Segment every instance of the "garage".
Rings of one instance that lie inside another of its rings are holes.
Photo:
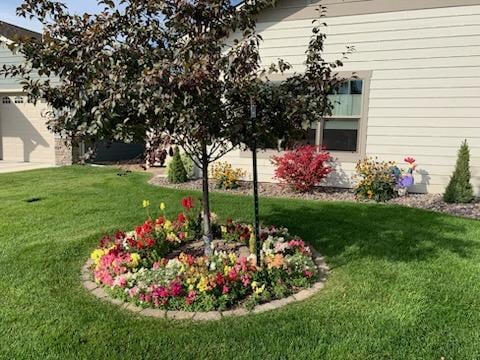
[[[46,107],[46,103],[37,103],[35,106],[24,94],[18,93],[0,94],[0,139],[1,143],[0,152],[0,159],[5,161],[55,164],[55,138],[53,133],[49,132],[45,124],[46,120],[45,115]]]

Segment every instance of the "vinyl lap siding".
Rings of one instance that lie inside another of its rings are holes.
[[[0,69],[4,64],[8,65],[15,64],[20,64],[24,61],[22,56],[15,55],[4,45],[0,45]],[[21,91],[22,88],[20,84],[18,79],[6,78],[2,76],[0,79],[0,92],[5,92],[6,91],[10,92],[14,91]]]
[[[342,71],[373,71],[370,91],[366,154],[401,163],[406,154],[416,157],[419,164],[416,191],[442,192],[448,181],[455,164],[458,147],[463,139],[467,139],[471,147],[472,176],[477,195],[480,195],[480,5],[466,6],[328,18],[326,57],[331,60],[341,57],[346,45],[355,46],[356,52],[349,56]],[[310,36],[311,19],[274,22],[259,22],[259,30],[264,39],[262,53],[263,63],[268,64],[280,57],[291,63],[296,71],[302,71],[305,51]],[[251,166],[250,160],[236,151],[228,155],[226,159],[236,165],[249,170]],[[344,187],[354,168],[354,163],[341,163],[337,174]],[[267,159],[262,159],[260,163],[261,181],[272,181],[273,167]]]

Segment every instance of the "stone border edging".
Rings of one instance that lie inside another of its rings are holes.
[[[147,308],[142,308],[126,302],[110,297],[106,291],[92,280],[92,274],[89,268],[92,264],[92,260],[89,259],[83,267],[81,277],[83,286],[93,295],[99,299],[121,307],[121,308],[140,315],[155,318],[163,318],[179,320],[210,321],[215,321],[220,320],[224,317],[231,317],[244,316],[250,314],[257,314],[283,307],[291,303],[302,301],[307,299],[314,295],[324,288],[327,276],[330,270],[323,257],[317,251],[310,247],[312,253],[312,257],[319,271],[320,279],[312,287],[301,291],[286,298],[276,300],[255,306],[251,311],[241,308],[224,311],[196,312],[177,311]]]

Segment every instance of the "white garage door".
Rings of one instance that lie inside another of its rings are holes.
[[[45,115],[46,103],[41,103],[33,104],[28,101],[26,96],[13,94],[5,95],[0,95],[0,131],[1,147],[0,158],[7,161],[16,161],[54,164],[55,160],[54,135],[48,130],[45,124],[46,120],[41,114]]]

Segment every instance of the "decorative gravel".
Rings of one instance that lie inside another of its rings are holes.
[[[409,194],[408,196],[396,198],[387,203],[394,204],[444,213],[457,216],[480,220],[480,198],[469,204],[448,204],[444,202],[441,195],[427,194]],[[349,201],[356,202],[355,196],[351,190],[328,187],[319,187],[308,193],[296,193],[278,184],[272,183],[259,183],[259,195],[263,197],[274,197],[311,200],[328,201]],[[186,183],[178,184],[171,184],[164,176],[156,176],[149,182],[154,185],[182,190],[202,190],[202,184],[201,180],[193,180]],[[214,182],[210,182],[210,187],[213,191],[231,194],[248,195],[252,195],[252,182],[241,182],[240,187],[233,190],[227,190],[217,189]]]

